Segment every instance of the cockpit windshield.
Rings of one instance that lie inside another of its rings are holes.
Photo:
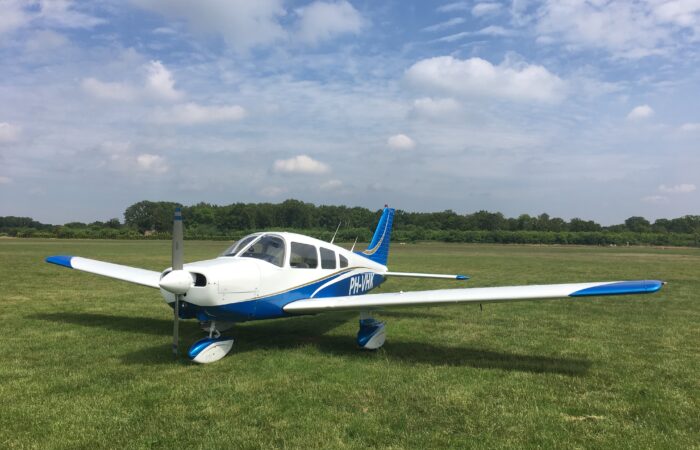
[[[283,240],[280,236],[255,234],[245,237],[230,247],[222,256],[235,256],[247,258],[261,259],[282,268],[284,263],[285,251],[285,245]]]
[[[238,241],[234,242],[230,247],[221,254],[221,256],[234,256],[244,248],[255,239],[261,235],[259,234],[249,235],[244,237]]]
[[[284,241],[280,237],[272,235],[264,235],[237,256],[242,257],[260,259],[266,261],[279,267],[282,267],[284,263],[285,249]]]

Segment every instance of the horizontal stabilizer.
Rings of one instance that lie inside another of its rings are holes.
[[[402,306],[423,306],[450,303],[480,303],[506,301],[542,300],[556,298],[651,293],[658,291],[664,283],[656,280],[640,280],[634,281],[600,282],[564,284],[495,287],[437,290],[373,294],[339,297],[303,299],[287,304],[283,309],[289,313],[307,314],[341,310],[368,310]]]
[[[61,255],[47,257],[46,262],[78,270],[108,277],[141,285],[154,288],[159,288],[160,272],[100,261],[81,257]]]

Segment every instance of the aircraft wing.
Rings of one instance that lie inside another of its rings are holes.
[[[74,256],[59,255],[46,257],[46,262],[78,270],[108,277],[141,285],[154,288],[159,288],[160,272],[137,268]]]
[[[452,303],[478,303],[510,301],[541,300],[559,298],[650,293],[658,291],[665,283],[655,280],[599,282],[565,284],[535,285],[435,290],[358,295],[354,296],[303,299],[287,304],[284,308],[285,312],[303,314],[342,310],[369,310],[403,306],[425,306]]]

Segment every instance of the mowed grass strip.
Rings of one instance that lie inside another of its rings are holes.
[[[419,448],[570,447],[581,448],[697,448],[700,441],[700,348],[700,253],[699,249],[615,248],[439,244],[393,245],[390,261],[391,270],[470,274],[474,278],[466,283],[435,280],[391,279],[378,292],[445,288],[652,278],[670,282],[659,294],[520,303],[451,306],[392,310],[376,315],[387,322],[388,339],[384,348],[373,353],[356,350],[357,314],[343,313],[241,324],[231,332],[237,341],[230,355],[215,364],[201,366],[173,360],[170,353],[171,313],[156,291],[43,263],[45,255],[72,254],[157,270],[170,266],[170,242],[37,240],[0,239],[0,268],[2,275],[0,370],[0,448]],[[217,256],[227,242],[186,242],[186,262]],[[195,322],[188,320],[180,326],[184,348],[202,336]]]

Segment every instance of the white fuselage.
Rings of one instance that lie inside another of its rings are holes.
[[[336,245],[303,235],[284,232],[257,233],[249,244],[237,250],[236,254],[184,265],[184,270],[192,274],[193,283],[183,300],[196,310],[201,319],[218,317],[222,320],[250,320],[283,316],[282,307],[289,302],[305,298],[327,297],[343,295],[358,295],[366,293],[384,281],[382,274],[388,270],[385,266]],[[275,238],[276,242],[283,242],[283,256],[278,254],[277,265],[262,258],[266,255],[256,257],[244,256],[246,248],[251,248],[264,236]],[[307,264],[295,264],[296,253],[293,248],[304,247]],[[161,289],[165,302],[174,303],[176,297],[171,293]],[[317,265],[313,267],[314,253]]]

